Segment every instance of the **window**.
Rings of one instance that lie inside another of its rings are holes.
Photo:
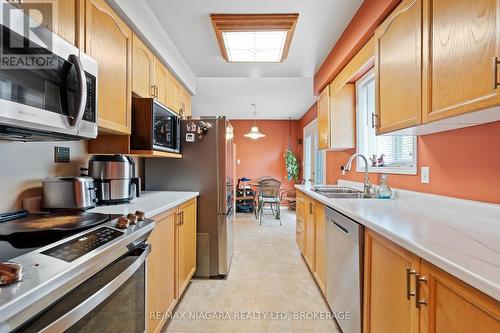
[[[306,184],[326,184],[326,170],[325,165],[326,155],[325,151],[318,150],[318,140],[317,121],[315,120],[304,128],[304,144],[303,142],[304,156],[303,175]]]
[[[372,116],[375,112],[375,78],[374,71],[372,70],[356,82],[357,116],[357,148],[358,152],[366,156],[371,161],[370,172],[410,174],[417,174],[416,155],[416,136],[376,136],[376,132],[372,125]],[[357,163],[357,172],[364,172],[364,163]]]

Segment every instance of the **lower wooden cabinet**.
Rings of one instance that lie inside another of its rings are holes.
[[[365,237],[364,310],[364,333],[392,332],[396,333],[405,332],[439,333],[443,332],[464,333],[475,332],[479,333],[500,332],[500,302],[495,300],[388,240],[367,229]]]
[[[177,215],[177,209],[173,209],[155,218],[156,225],[148,240],[151,245],[151,252],[147,261],[147,304],[148,332],[158,332],[164,324],[166,320],[166,316],[154,317],[149,314],[155,312],[164,313],[171,310],[175,304],[176,300],[175,275],[175,235]]]
[[[196,265],[196,211],[196,199],[192,199],[167,212],[154,217],[156,224],[147,242],[151,245],[151,253],[147,260],[147,332],[155,333],[162,329],[168,318],[165,314],[172,311],[188,285],[195,271]],[[157,317],[154,313],[161,314]]]
[[[304,201],[301,201],[297,200],[296,205],[296,242],[299,249],[302,253],[304,251],[305,233],[304,234],[305,220],[305,206],[303,202]]]
[[[420,332],[425,333],[451,332],[455,333],[484,332],[500,332],[500,302],[497,301],[483,294],[470,286],[447,273],[427,262],[423,260],[421,262],[420,274],[425,277],[427,282],[422,283],[421,292],[421,299],[425,300],[427,304],[420,307]]]
[[[365,238],[364,271],[364,333],[398,333],[403,332],[414,333],[418,332],[418,310],[415,305],[415,297],[408,297],[408,292],[414,289],[414,278],[410,279],[410,286],[407,285],[407,267],[412,271],[419,269],[419,258],[415,255],[370,231],[366,229]]]
[[[326,233],[325,216],[325,206],[319,203],[316,203],[315,212],[315,269],[313,274],[319,286],[323,293],[325,293],[326,281],[326,269],[325,254],[326,246],[325,242],[326,236],[325,231]]]
[[[325,294],[326,282],[325,242],[325,206],[319,202],[305,195],[301,191],[297,192],[296,229],[296,236],[297,244],[319,287]]]
[[[316,248],[316,204],[314,200],[308,197],[306,197],[305,201],[306,205],[305,232],[305,241],[303,254],[306,261],[308,265],[312,272],[316,271],[315,270]]]
[[[196,222],[196,199],[193,199],[179,206],[179,214],[176,225],[176,255],[177,261],[176,268],[177,272],[176,276],[177,296],[179,296],[183,293],[194,273],[196,268]]]

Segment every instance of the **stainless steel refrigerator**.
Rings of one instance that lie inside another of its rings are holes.
[[[220,277],[228,274],[233,253],[234,195],[234,180],[232,131],[229,123],[225,117],[204,117],[197,119],[181,120],[181,147],[182,159],[146,159],[144,173],[146,190],[193,191],[197,191],[201,194],[198,199],[197,242],[197,270],[194,276],[205,277]]]

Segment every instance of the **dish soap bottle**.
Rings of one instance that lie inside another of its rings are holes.
[[[379,179],[379,183],[378,198],[381,199],[390,199],[392,195],[392,191],[388,185],[387,184],[387,180],[388,176],[386,174],[382,174]]]

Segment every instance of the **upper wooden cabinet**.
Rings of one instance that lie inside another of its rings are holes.
[[[193,199],[179,206],[178,216],[176,226],[176,255],[177,259],[176,270],[176,285],[177,297],[179,298],[187,286],[196,269],[196,245],[197,203],[196,199]]]
[[[331,119],[330,124],[331,128],[330,133],[330,149],[335,150],[342,150],[355,148],[355,133],[356,125],[355,121],[356,109],[356,97],[355,84],[351,83],[347,83],[336,92],[330,92],[330,97]]]
[[[318,114],[317,118],[318,136],[318,149],[322,150],[330,148],[330,97],[329,86],[326,86],[321,93],[318,98],[317,102]]]
[[[132,43],[133,35],[131,30],[118,16],[104,0],[85,0],[84,18],[80,19],[80,27],[85,36],[83,48],[85,52],[98,61],[99,67],[98,90],[98,103],[99,125],[100,131],[122,134],[130,134],[131,124],[132,66]]]
[[[148,243],[151,244],[151,252],[147,260],[147,293],[148,311],[158,313],[164,313],[171,311],[176,302],[175,275],[175,225],[177,214],[177,207],[154,218],[156,224],[154,229],[148,239]],[[159,332],[166,320],[166,316],[161,316],[161,319],[155,319],[148,315],[148,332]]]
[[[154,68],[154,86],[156,90],[155,97],[161,103],[166,106],[168,106],[168,99],[167,99],[169,79],[170,74],[167,68],[156,58]]]
[[[49,29],[72,44],[76,46],[76,23],[77,5],[76,0],[30,0],[28,1],[21,2],[14,4],[17,6],[25,10],[25,14],[36,20]]]
[[[155,57],[145,44],[140,39],[137,35],[133,34],[133,51],[132,55],[133,63],[133,87],[132,89],[135,94],[141,97],[151,97],[155,95],[155,84],[154,79],[155,67]]]
[[[180,86],[175,77],[170,73],[168,73],[167,88],[167,102],[166,106],[167,106],[174,111],[178,113],[179,111],[179,104]]]
[[[375,61],[376,79],[376,118],[377,133],[380,134],[421,124],[422,101],[422,0],[403,0],[390,16],[380,25],[375,34],[375,51],[376,57]]]
[[[179,102],[179,113],[182,117],[186,118],[193,115],[192,114],[191,96],[187,91],[187,90],[182,87],[181,88]]]
[[[429,122],[500,104],[500,77],[498,73],[500,65],[494,61],[500,57],[500,4],[495,0],[454,1],[450,0],[425,0],[424,5],[424,40],[429,40],[429,47],[426,46],[424,54],[428,55],[424,62],[424,93],[428,101],[424,107],[423,122]]]

